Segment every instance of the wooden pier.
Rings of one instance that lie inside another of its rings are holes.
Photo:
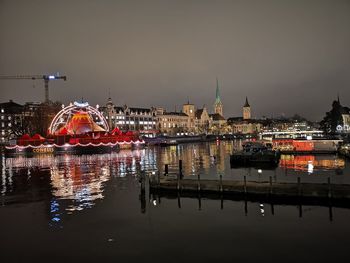
[[[248,181],[246,176],[243,176],[242,180],[226,180],[220,175],[218,180],[212,179],[202,179],[198,174],[197,178],[191,178],[185,179],[182,170],[182,161],[179,159],[179,168],[178,173],[171,175],[168,174],[168,165],[165,165],[164,174],[158,173],[149,178],[149,183],[150,191],[154,193],[167,194],[195,195],[198,194],[230,197],[234,196],[240,198],[278,199],[293,202],[302,200],[309,202],[316,202],[325,204],[329,204],[330,200],[334,204],[338,204],[342,206],[350,207],[350,184],[332,184],[330,177],[323,183],[310,183],[302,182],[300,177],[297,177],[295,182],[279,182],[273,181],[271,175],[267,181]],[[146,186],[143,182],[143,188]],[[141,180],[145,180],[144,176]]]
[[[172,178],[157,176],[153,178],[150,178],[149,185],[151,191],[154,192],[170,194],[179,193],[182,195],[189,194],[215,195],[230,196],[246,196],[258,198],[276,198],[282,200],[301,200],[299,199],[324,203],[328,203],[331,199],[334,204],[350,204],[350,185],[331,184],[330,178],[324,183],[302,183],[299,176],[295,183],[275,182],[272,181],[272,177],[270,177],[269,181],[247,181],[245,175],[242,181],[223,180],[221,175],[219,180],[215,180],[201,179],[199,175],[197,179],[181,179],[179,175],[177,178]]]

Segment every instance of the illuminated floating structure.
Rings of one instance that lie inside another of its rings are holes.
[[[116,151],[122,148],[134,148],[144,145],[144,141],[131,131],[123,132],[116,128],[110,132],[107,121],[97,109],[91,106],[87,102],[81,103],[75,102],[66,107],[63,107],[61,111],[56,114],[49,127],[47,137],[45,138],[38,134],[31,136],[27,134],[18,139],[14,145],[10,145],[5,147],[7,154],[24,154],[47,153],[75,153],[79,154],[90,153],[103,153]]]
[[[325,153],[337,153],[339,146],[342,142],[342,140],[322,139],[314,139],[313,140],[311,136],[306,139],[289,139],[291,138],[283,139],[272,139],[272,148],[281,152],[285,154],[309,154],[311,153],[315,154],[320,153],[318,154]]]

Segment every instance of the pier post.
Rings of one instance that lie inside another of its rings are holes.
[[[201,196],[199,192],[198,197],[198,209],[200,212],[201,208]]]
[[[144,194],[145,192],[145,173],[141,171],[141,176],[140,174],[141,179],[140,177],[141,189],[141,194]]]
[[[247,187],[246,176],[244,176],[244,193],[247,194]]]
[[[332,198],[331,186],[331,182],[330,177],[327,178],[328,188],[328,198]]]
[[[330,202],[329,207],[329,220],[332,221],[333,221],[333,215],[332,206]]]
[[[200,192],[201,191],[200,178],[200,174],[198,174],[198,180],[197,191]]]
[[[182,168],[182,161],[180,158],[179,163],[179,171],[180,179],[184,178],[183,177]]]
[[[301,191],[301,180],[299,176],[297,179],[298,193],[299,198],[302,194]]]
[[[223,192],[223,188],[222,181],[222,177],[221,173],[219,177],[220,179],[220,189],[219,189],[222,194]]]
[[[157,187],[160,188],[160,171],[158,171],[157,176]]]
[[[274,205],[272,201],[271,204],[271,214],[274,215],[275,214],[274,211]]]
[[[180,176],[181,178],[180,174],[178,174],[177,179],[177,191],[180,191]]]
[[[221,210],[223,210],[223,195],[221,193]]]
[[[168,164],[165,164],[165,167],[164,176],[168,176]]]
[[[146,204],[145,187],[145,174],[142,170],[140,176],[141,191],[139,197],[139,198],[141,205],[141,213],[145,213],[146,211]]]
[[[269,192],[271,196],[273,194],[273,190],[272,181],[272,176],[269,177],[270,191]]]

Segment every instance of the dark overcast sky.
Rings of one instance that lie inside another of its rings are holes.
[[[51,99],[66,102],[83,98],[94,105],[106,103],[109,88],[115,104],[127,104],[131,106],[163,106],[172,111],[175,104],[179,108],[188,98],[199,107],[206,105],[211,111],[215,96],[216,77],[219,78],[225,117],[240,115],[245,96],[248,96],[255,117],[297,113],[318,121],[330,107],[331,102],[339,91],[343,104],[350,106],[350,1],[305,1],[278,0],[274,1],[189,1],[151,1],[117,1],[34,1],[0,0],[0,75],[25,74],[42,74],[58,72],[69,77],[67,82],[59,81],[51,82]],[[1,102],[11,99],[21,102],[42,100],[44,96],[42,81],[0,81]]]

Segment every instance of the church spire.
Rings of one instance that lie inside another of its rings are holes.
[[[216,78],[216,97],[214,105],[214,112],[222,116],[223,116],[223,105],[221,101],[220,95],[219,86],[218,78]]]
[[[246,96],[246,100],[245,103],[243,107],[250,107],[250,105],[249,105],[247,97]]]
[[[219,88],[219,84],[217,76],[216,79],[216,98],[215,102],[217,103],[221,103],[220,93]]]

